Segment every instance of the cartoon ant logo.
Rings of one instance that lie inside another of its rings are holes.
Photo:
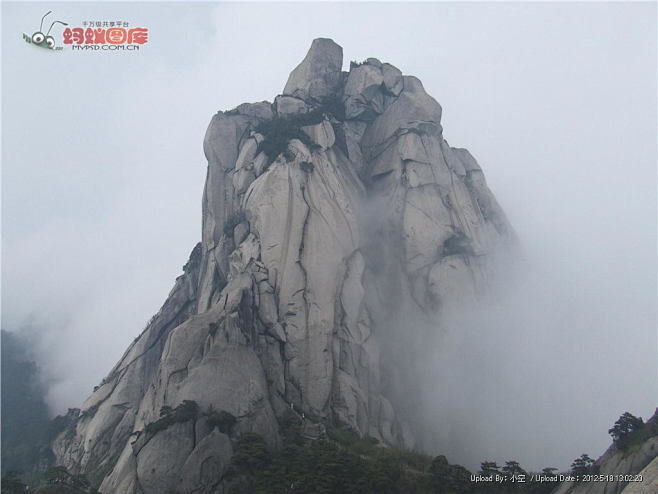
[[[35,32],[31,37],[25,34],[23,36],[26,42],[34,44],[41,47],[53,50],[56,49],[61,49],[61,47],[57,48],[54,37],[49,35],[54,25],[58,23],[64,26],[68,25],[67,23],[57,20],[53,22],[45,35],[44,35],[42,31],[43,23],[46,17],[52,13],[52,11],[48,11],[42,18],[40,26],[39,31]]]

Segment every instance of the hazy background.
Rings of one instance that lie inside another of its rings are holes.
[[[527,468],[565,467],[582,452],[598,457],[610,442],[606,431],[624,410],[648,418],[657,404],[656,284],[656,5],[651,3],[416,3],[267,4],[155,3],[4,3],[2,7],[2,327],[29,335],[51,390],[47,398],[55,413],[81,404],[164,300],[194,244],[200,239],[201,199],[206,163],[201,149],[204,131],[213,113],[248,101],[273,100],[315,37],[331,37],[344,47],[344,64],[374,56],[416,76],[443,107],[445,136],[452,146],[467,147],[480,162],[492,188],[517,231],[525,251],[524,273],[516,289],[480,314],[472,314],[457,342],[458,353],[437,348],[436,361],[428,365],[441,392],[427,390],[435,402],[441,447],[450,460],[473,465],[484,459],[517,459]],[[150,42],[138,52],[52,53],[24,43],[22,33],[32,34],[48,9],[59,19],[80,26],[84,20],[124,20],[150,29]]]

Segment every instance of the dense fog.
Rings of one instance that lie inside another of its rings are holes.
[[[248,101],[273,100],[315,36],[330,37],[344,47],[344,64],[374,56],[420,78],[426,90],[442,104],[444,135],[452,146],[467,147],[478,161],[520,240],[516,264],[498,263],[498,281],[486,302],[453,315],[445,327],[430,328],[417,371],[426,395],[423,409],[434,450],[473,469],[483,460],[517,460],[529,470],[552,466],[564,469],[583,452],[597,458],[611,442],[606,431],[624,410],[648,418],[656,405],[656,4],[568,3],[507,4],[373,3],[331,5],[321,4],[60,4],[3,4],[2,328],[28,337],[48,388],[47,398],[54,414],[81,404],[161,305],[193,246],[200,239],[201,197],[206,165],[200,143],[212,113]],[[150,28],[153,40],[140,53],[46,53],[26,49],[20,33],[32,32],[47,9],[69,22],[119,15]]]

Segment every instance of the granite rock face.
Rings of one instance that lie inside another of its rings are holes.
[[[164,305],[80,410],[76,422],[52,444],[57,461],[73,472],[84,472],[106,493],[221,492],[234,440],[245,431],[263,435],[272,449],[280,445],[279,421],[288,414],[305,417],[310,426],[347,428],[390,445],[418,445],[414,415],[403,402],[414,403],[413,374],[404,375],[396,369],[414,358],[407,341],[419,339],[412,318],[440,328],[442,315],[476,301],[486,287],[494,253],[513,247],[514,236],[475,159],[466,150],[451,148],[442,137],[441,108],[417,79],[373,58],[342,73],[342,48],[329,39],[317,39],[273,103],[245,104],[212,117],[203,143],[208,169],[202,206],[203,216],[202,241],[196,246]],[[210,419],[220,409],[237,418],[234,427],[222,432]],[[263,122],[274,122],[290,134],[274,133]],[[268,144],[283,140],[283,152],[275,153]]]
[[[343,57],[342,48],[330,39],[318,38],[313,41],[311,47],[303,61],[292,71],[282,94],[296,97],[306,101],[311,100],[318,101],[332,95],[337,91],[341,81],[341,73]]]
[[[613,443],[603,455],[594,463],[593,472],[605,476],[609,476],[607,481],[578,482],[564,482],[555,489],[552,494],[651,494],[658,492],[658,408],[655,414],[645,423],[646,437],[643,441],[622,449]]]

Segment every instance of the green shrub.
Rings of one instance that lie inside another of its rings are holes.
[[[626,411],[615,423],[613,427],[608,432],[613,438],[614,443],[621,449],[626,449],[632,444],[642,442],[645,438],[641,432],[645,425],[641,417],[637,417]]]
[[[283,152],[283,155],[286,161],[287,162],[291,162],[295,160],[296,154],[292,151],[290,149],[286,148]]]
[[[437,494],[448,492],[469,492],[472,487],[471,482],[471,473],[460,465],[453,465],[449,464],[445,456],[441,455],[433,459],[429,468],[429,472],[431,477],[430,484]]]
[[[286,151],[289,143],[293,139],[297,139],[306,145],[310,147],[312,144],[309,138],[301,129],[302,126],[311,125],[311,121],[318,124],[321,120],[323,116],[309,113],[309,114],[278,117],[259,123],[255,130],[259,133],[263,135],[264,139],[259,146],[259,150],[265,153],[270,159],[274,159],[278,156]],[[286,156],[287,162],[291,160]],[[314,119],[319,119],[316,123]]]
[[[291,412],[281,419],[281,432],[285,446],[299,446],[303,445],[305,441],[302,433],[301,420]]]
[[[502,467],[502,472],[509,477],[523,475],[527,476],[527,472],[523,469],[517,461],[506,461],[505,466]]]
[[[374,455],[377,451],[383,449],[378,447],[379,441],[375,438],[368,436],[362,438],[354,432],[349,430],[336,428],[327,428],[326,434],[329,439],[337,443],[352,453],[359,455]],[[401,450],[390,449],[391,452],[395,451],[397,455]]]
[[[328,438],[334,441],[343,446],[349,447],[359,440],[359,436],[354,432],[350,430],[335,428],[328,427],[326,432]]]
[[[304,440],[299,433],[299,418],[289,417],[282,423],[283,447],[266,459],[263,453],[264,443],[259,440],[250,440],[247,446],[239,444],[240,454],[238,458],[243,464],[235,469],[242,473],[249,472],[252,488],[249,492],[257,494],[283,494],[288,492],[338,494],[435,494],[429,485],[430,474],[416,470],[407,463],[407,459],[415,457],[416,453],[401,454],[401,450],[379,447],[375,448],[376,442],[373,438],[360,439],[357,435],[337,428],[330,433],[344,444],[332,439]],[[369,454],[359,454],[351,449],[362,444],[369,444],[372,449]],[[429,458],[422,455],[425,466],[429,465]],[[246,449],[251,452],[247,455],[243,454]],[[250,460],[245,466],[245,457]],[[254,466],[253,458],[257,460]]]
[[[37,490],[37,494],[97,494],[98,491],[93,487],[85,475],[76,475],[69,473],[65,467],[61,466],[54,466],[49,468],[44,472],[43,477],[47,485],[43,486]]]
[[[416,451],[408,450],[401,448],[396,448],[378,448],[378,451],[384,451],[385,454],[394,455],[402,463],[408,467],[418,471],[424,472],[429,470],[432,460],[430,456]]]
[[[96,404],[83,411],[80,415],[80,419],[88,417],[89,418],[93,418],[96,413],[97,412],[100,405],[101,404]]]
[[[2,477],[1,482],[2,494],[23,494],[28,492],[27,485],[23,483],[18,472],[14,471],[7,471]]]
[[[590,472],[591,469],[594,464],[594,460],[590,458],[588,454],[582,454],[581,457],[575,459],[571,465],[571,473],[577,476],[581,476]]]
[[[289,143],[292,139],[297,139],[311,149],[317,147],[302,130],[301,127],[320,124],[326,115],[332,116],[339,120],[344,119],[344,106],[338,96],[331,96],[320,101],[318,106],[310,112],[295,115],[277,116],[270,120],[262,121],[256,126],[255,131],[263,135],[264,139],[259,146],[259,151],[263,151],[270,159],[274,159],[286,151]],[[286,161],[292,161],[295,157],[286,156]]]
[[[269,465],[271,457],[267,449],[265,441],[263,437],[254,433],[246,433],[239,436],[235,446],[232,458],[232,463],[239,471],[252,474],[256,474]]]
[[[497,475],[501,475],[500,468],[496,462],[486,461],[481,463],[481,468],[479,473],[484,476]]]
[[[154,434],[167,428],[176,423],[183,423],[197,418],[198,414],[198,406],[196,402],[191,400],[184,400],[181,404],[174,409],[168,406],[163,406],[160,411],[160,417],[157,421],[147,424],[144,431],[149,434]]]
[[[336,119],[341,121],[345,119],[345,108],[344,104],[340,95],[336,94],[331,96],[330,96],[323,99],[320,104],[320,110],[324,113],[334,117]]]
[[[241,481],[247,488],[241,492],[260,494],[308,493],[325,494],[465,494],[474,492],[469,471],[458,465],[450,465],[445,457],[432,458],[417,452],[381,446],[377,439],[369,437],[362,438],[352,431],[328,427],[326,439],[308,440],[301,435],[301,419],[291,413],[280,419],[283,446],[272,454],[268,453],[264,439],[256,434],[243,434],[236,443],[230,469],[235,482]]]
[[[219,431],[225,434],[230,434],[234,425],[237,421],[236,417],[228,412],[222,410],[218,412],[212,412],[207,415],[207,423],[209,427],[213,428],[217,427]]]

